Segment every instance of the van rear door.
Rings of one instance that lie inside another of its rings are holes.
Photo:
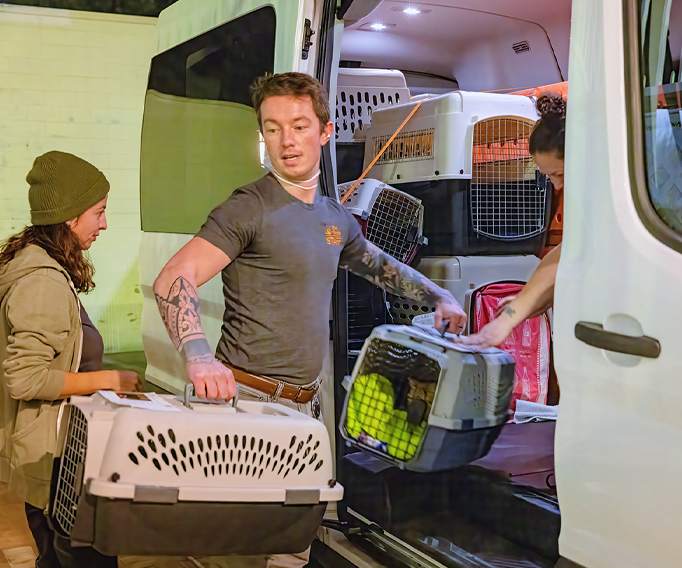
[[[556,480],[562,520],[559,548],[561,555],[586,567],[679,567],[682,550],[680,531],[682,456],[682,347],[682,140],[679,115],[681,86],[666,59],[668,30],[678,58],[682,39],[681,0],[583,0],[573,2],[566,148],[565,227],[555,298],[555,357],[561,396],[555,444]]]
[[[141,280],[144,297],[142,321],[143,340],[148,363],[147,379],[159,386],[177,392],[185,386],[186,374],[182,359],[173,348],[158,313],[152,290],[153,281],[170,257],[198,231],[210,211],[237,188],[262,176],[263,147],[249,89],[254,80],[265,73],[308,70],[315,58],[315,48],[304,54],[303,42],[306,19],[315,21],[315,0],[243,0],[236,2],[221,0],[181,0],[162,12],[157,25],[157,50],[151,64],[143,121],[141,156],[141,211],[143,232],[140,251]],[[224,311],[222,289],[218,276],[199,290],[203,328],[212,347],[217,344]]]

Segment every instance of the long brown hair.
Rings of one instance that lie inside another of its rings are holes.
[[[69,275],[78,293],[87,293],[96,287],[92,279],[94,272],[94,267],[81,248],[80,242],[77,236],[65,222],[55,225],[33,226],[27,226],[20,232],[8,238],[0,247],[0,267],[4,266],[12,260],[19,251],[32,244],[43,248],[47,253],[51,257],[64,268]]]

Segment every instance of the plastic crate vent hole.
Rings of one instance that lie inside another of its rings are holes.
[[[137,438],[141,443],[127,455],[135,465],[144,465],[146,459],[159,471],[169,468],[178,476],[188,473],[196,468],[200,469],[206,478],[218,475],[236,475],[261,478],[266,472],[285,478],[290,475],[300,475],[309,467],[313,467],[316,472],[323,464],[323,460],[318,460],[315,452],[321,443],[314,439],[312,433],[305,441],[293,435],[287,448],[255,436],[220,434],[197,438],[186,443],[178,440],[174,431],[168,429],[168,440],[160,432],[155,440],[141,432],[137,432]],[[157,446],[156,441],[162,441],[161,446]]]

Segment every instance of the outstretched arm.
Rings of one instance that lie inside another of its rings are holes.
[[[384,252],[369,241],[365,241],[366,245],[362,254],[348,259],[347,264],[348,270],[368,280],[388,292],[424,303],[431,307],[436,307],[435,318],[435,328],[440,329],[444,320],[449,320],[448,331],[454,334],[459,334],[464,330],[467,317],[462,308],[449,291],[440,288],[416,270],[400,262]]]
[[[188,374],[195,386],[197,396],[203,398],[228,400],[236,394],[236,385],[231,371],[215,359],[201,326],[197,288],[212,278],[231,262],[230,258],[221,250],[199,237],[195,237],[174,255],[160,273],[154,284],[154,292],[161,316],[174,346],[185,358]]]
[[[529,280],[518,295],[509,301],[499,315],[485,326],[477,333],[459,339],[464,344],[469,345],[482,349],[492,346],[498,346],[503,342],[517,325],[527,319],[539,316],[552,306],[553,302],[555,281],[561,252],[561,244],[544,257]]]

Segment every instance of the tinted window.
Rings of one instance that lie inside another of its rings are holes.
[[[263,174],[260,164],[258,125],[251,101],[249,88],[256,78],[274,70],[275,14],[273,7],[264,7],[220,26],[156,56],[152,61],[143,122],[141,162],[141,206],[143,231],[152,232],[195,233],[204,221],[210,210],[223,201],[238,187],[256,179]]]
[[[682,42],[682,0],[674,0],[670,2],[640,2],[640,12],[644,24],[641,51],[641,59],[645,121],[645,138],[647,161],[647,172],[649,196],[656,213],[669,227],[682,234],[682,127],[680,121],[680,113],[682,94],[679,69],[679,55]],[[671,47],[675,50],[676,57],[674,62]]]

